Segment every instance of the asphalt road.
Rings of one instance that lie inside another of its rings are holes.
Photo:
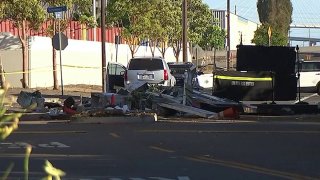
[[[95,179],[118,180],[191,180],[236,179],[320,179],[320,122],[293,122],[295,120],[262,122],[248,121],[220,121],[186,120],[182,119],[176,120],[168,119],[156,123],[104,124],[83,124],[63,123],[37,124],[21,125],[17,131],[4,141],[0,143],[0,177],[11,162],[16,163],[9,179],[23,178],[23,160],[26,143],[33,146],[29,169],[30,179],[39,179],[45,175],[43,168],[44,160],[48,160],[56,167],[68,173],[63,179]]]

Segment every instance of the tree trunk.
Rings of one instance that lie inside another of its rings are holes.
[[[6,82],[5,83],[5,78],[3,66],[1,56],[0,58],[0,79],[1,83],[0,81],[1,85],[2,90],[3,89],[7,89],[8,88]]]
[[[155,46],[156,48],[155,44],[157,44],[152,41],[149,41],[149,45],[151,52],[153,58],[155,55]]]
[[[181,50],[181,41],[177,41],[175,42],[176,46],[173,45],[174,55],[176,59],[176,62],[179,62],[179,57]]]
[[[22,87],[24,88],[28,88],[27,79],[27,62],[28,54],[27,56],[28,49],[26,45],[26,41],[24,41],[22,42],[23,60],[23,69],[22,67],[23,73],[23,77],[21,83],[22,83]]]
[[[163,42],[162,53],[163,58],[165,58],[165,54],[167,49],[168,49],[166,42]]]
[[[165,53],[167,49],[166,47],[166,43],[165,42],[161,42],[162,46],[157,48],[159,49],[160,53],[161,51],[162,58],[165,58]]]
[[[23,22],[22,20],[22,27],[19,27],[17,28],[22,30],[21,34],[19,29],[18,31],[18,35],[21,43],[22,49],[22,67],[23,75],[21,80],[22,86],[22,88],[28,88],[27,74],[28,72],[27,73],[28,64],[28,48],[26,40],[27,38],[27,34],[26,29],[27,27],[25,19]]]
[[[129,45],[131,53],[131,58],[135,57],[134,56],[134,45]]]

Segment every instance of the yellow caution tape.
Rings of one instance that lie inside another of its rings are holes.
[[[17,71],[7,72],[1,73],[5,75],[20,74],[26,73],[27,74],[33,72],[46,72],[51,71],[53,72],[52,66],[50,67],[45,67],[37,68],[26,71]],[[83,66],[66,65],[61,65],[64,67],[70,68],[87,69],[101,69],[101,67],[97,67]],[[54,71],[59,71],[59,69],[58,69]],[[57,68],[59,65],[60,64],[57,64]],[[106,69],[106,67],[103,68]]]
[[[256,77],[242,77],[230,76],[226,76],[216,75],[213,77],[217,79],[232,80],[247,81],[272,81],[272,78],[270,77],[254,78]]]
[[[67,67],[76,68],[89,69],[99,69],[102,67],[94,67],[86,66],[82,66],[68,65],[63,65],[63,67]]]

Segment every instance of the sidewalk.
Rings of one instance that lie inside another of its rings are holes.
[[[52,87],[50,88],[26,88],[28,89],[20,88],[9,88],[7,94],[9,96],[13,96],[17,97],[21,91],[32,92],[36,92],[34,91],[39,90],[41,94],[42,94],[44,98],[59,98],[64,99],[69,96],[78,97],[81,95],[84,97],[89,97],[91,96],[91,92],[102,92],[101,86],[89,85],[83,85],[79,84],[81,85],[68,85],[64,86],[63,94],[62,96],[62,91],[61,89],[55,90],[54,91]]]

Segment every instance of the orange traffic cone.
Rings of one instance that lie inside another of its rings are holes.
[[[240,118],[238,109],[234,107],[230,107],[218,113],[218,117],[221,118],[229,118],[238,119]]]
[[[116,102],[115,98],[115,94],[112,94],[111,99],[110,105],[112,105],[112,106],[116,105],[116,104],[115,100]]]

